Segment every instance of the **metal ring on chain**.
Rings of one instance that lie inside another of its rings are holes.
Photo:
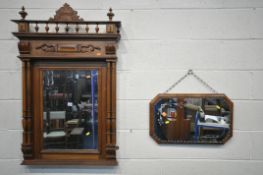
[[[192,69],[189,69],[187,73],[184,75],[177,81],[168,88],[165,92],[166,93],[168,93],[170,91],[181,82],[186,78],[191,75],[194,77],[207,88],[214,93],[217,93],[217,91],[213,88],[206,82],[197,75],[194,73]]]

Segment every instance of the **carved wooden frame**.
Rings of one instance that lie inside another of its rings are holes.
[[[23,137],[22,150],[24,159],[22,164],[27,165],[53,165],[57,164],[64,165],[117,165],[116,154],[117,147],[116,144],[116,63],[117,59],[116,52],[117,43],[120,38],[119,30],[121,25],[120,21],[112,21],[113,15],[111,8],[107,15],[110,21],[85,21],[77,15],[77,12],[72,9],[68,4],[64,4],[64,6],[57,10],[56,15],[48,20],[26,20],[27,13],[23,7],[19,13],[23,19],[19,20],[11,20],[18,24],[18,32],[12,32],[19,40],[18,46],[20,54],[19,57],[23,64],[22,72],[23,78],[22,80],[23,84],[23,121]],[[65,153],[52,152],[46,154],[36,150],[40,147],[38,139],[43,139],[37,136],[38,131],[36,126],[38,121],[37,109],[34,104],[38,101],[35,91],[38,87],[35,81],[39,81],[33,75],[39,73],[36,71],[39,65],[49,63],[51,68],[54,63],[65,63],[65,67],[75,67],[81,64],[90,64],[100,69],[103,73],[102,79],[103,83],[105,96],[101,98],[104,105],[101,109],[103,116],[101,117],[102,125],[102,132],[100,140],[104,140],[102,143],[101,150],[98,154],[88,153],[84,153],[76,151]],[[91,32],[89,25],[95,25],[95,31]],[[106,31],[99,32],[101,26],[105,26]],[[43,24],[44,31],[39,30]],[[50,31],[52,24],[54,31]],[[62,24],[65,28],[61,29]]]

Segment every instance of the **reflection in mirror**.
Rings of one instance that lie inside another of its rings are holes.
[[[97,70],[46,70],[42,72],[43,74],[43,149],[97,149],[98,147],[98,90],[97,78],[98,72]]]
[[[224,97],[190,97],[185,97],[175,98],[161,98],[153,103],[154,117],[153,121],[154,127],[153,129],[155,137],[161,142],[163,141],[173,143],[171,142],[192,143],[223,143],[227,137],[229,138],[232,133],[231,128],[232,130],[232,102],[227,101]]]

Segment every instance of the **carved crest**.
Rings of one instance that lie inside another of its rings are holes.
[[[57,10],[55,15],[54,17],[49,19],[51,21],[83,21],[83,19],[78,16],[77,11],[75,11],[72,7],[71,8],[69,4],[65,3],[61,8]]]

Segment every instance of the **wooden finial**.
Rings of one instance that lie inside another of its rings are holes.
[[[24,20],[25,20],[26,15],[27,17],[27,12],[25,11],[25,7],[23,5],[22,8],[20,9],[22,9],[19,13],[23,21]]]
[[[112,13],[112,8],[110,8],[108,13],[107,14],[108,18],[109,16],[109,21],[113,21],[112,20],[114,16],[114,13]]]

